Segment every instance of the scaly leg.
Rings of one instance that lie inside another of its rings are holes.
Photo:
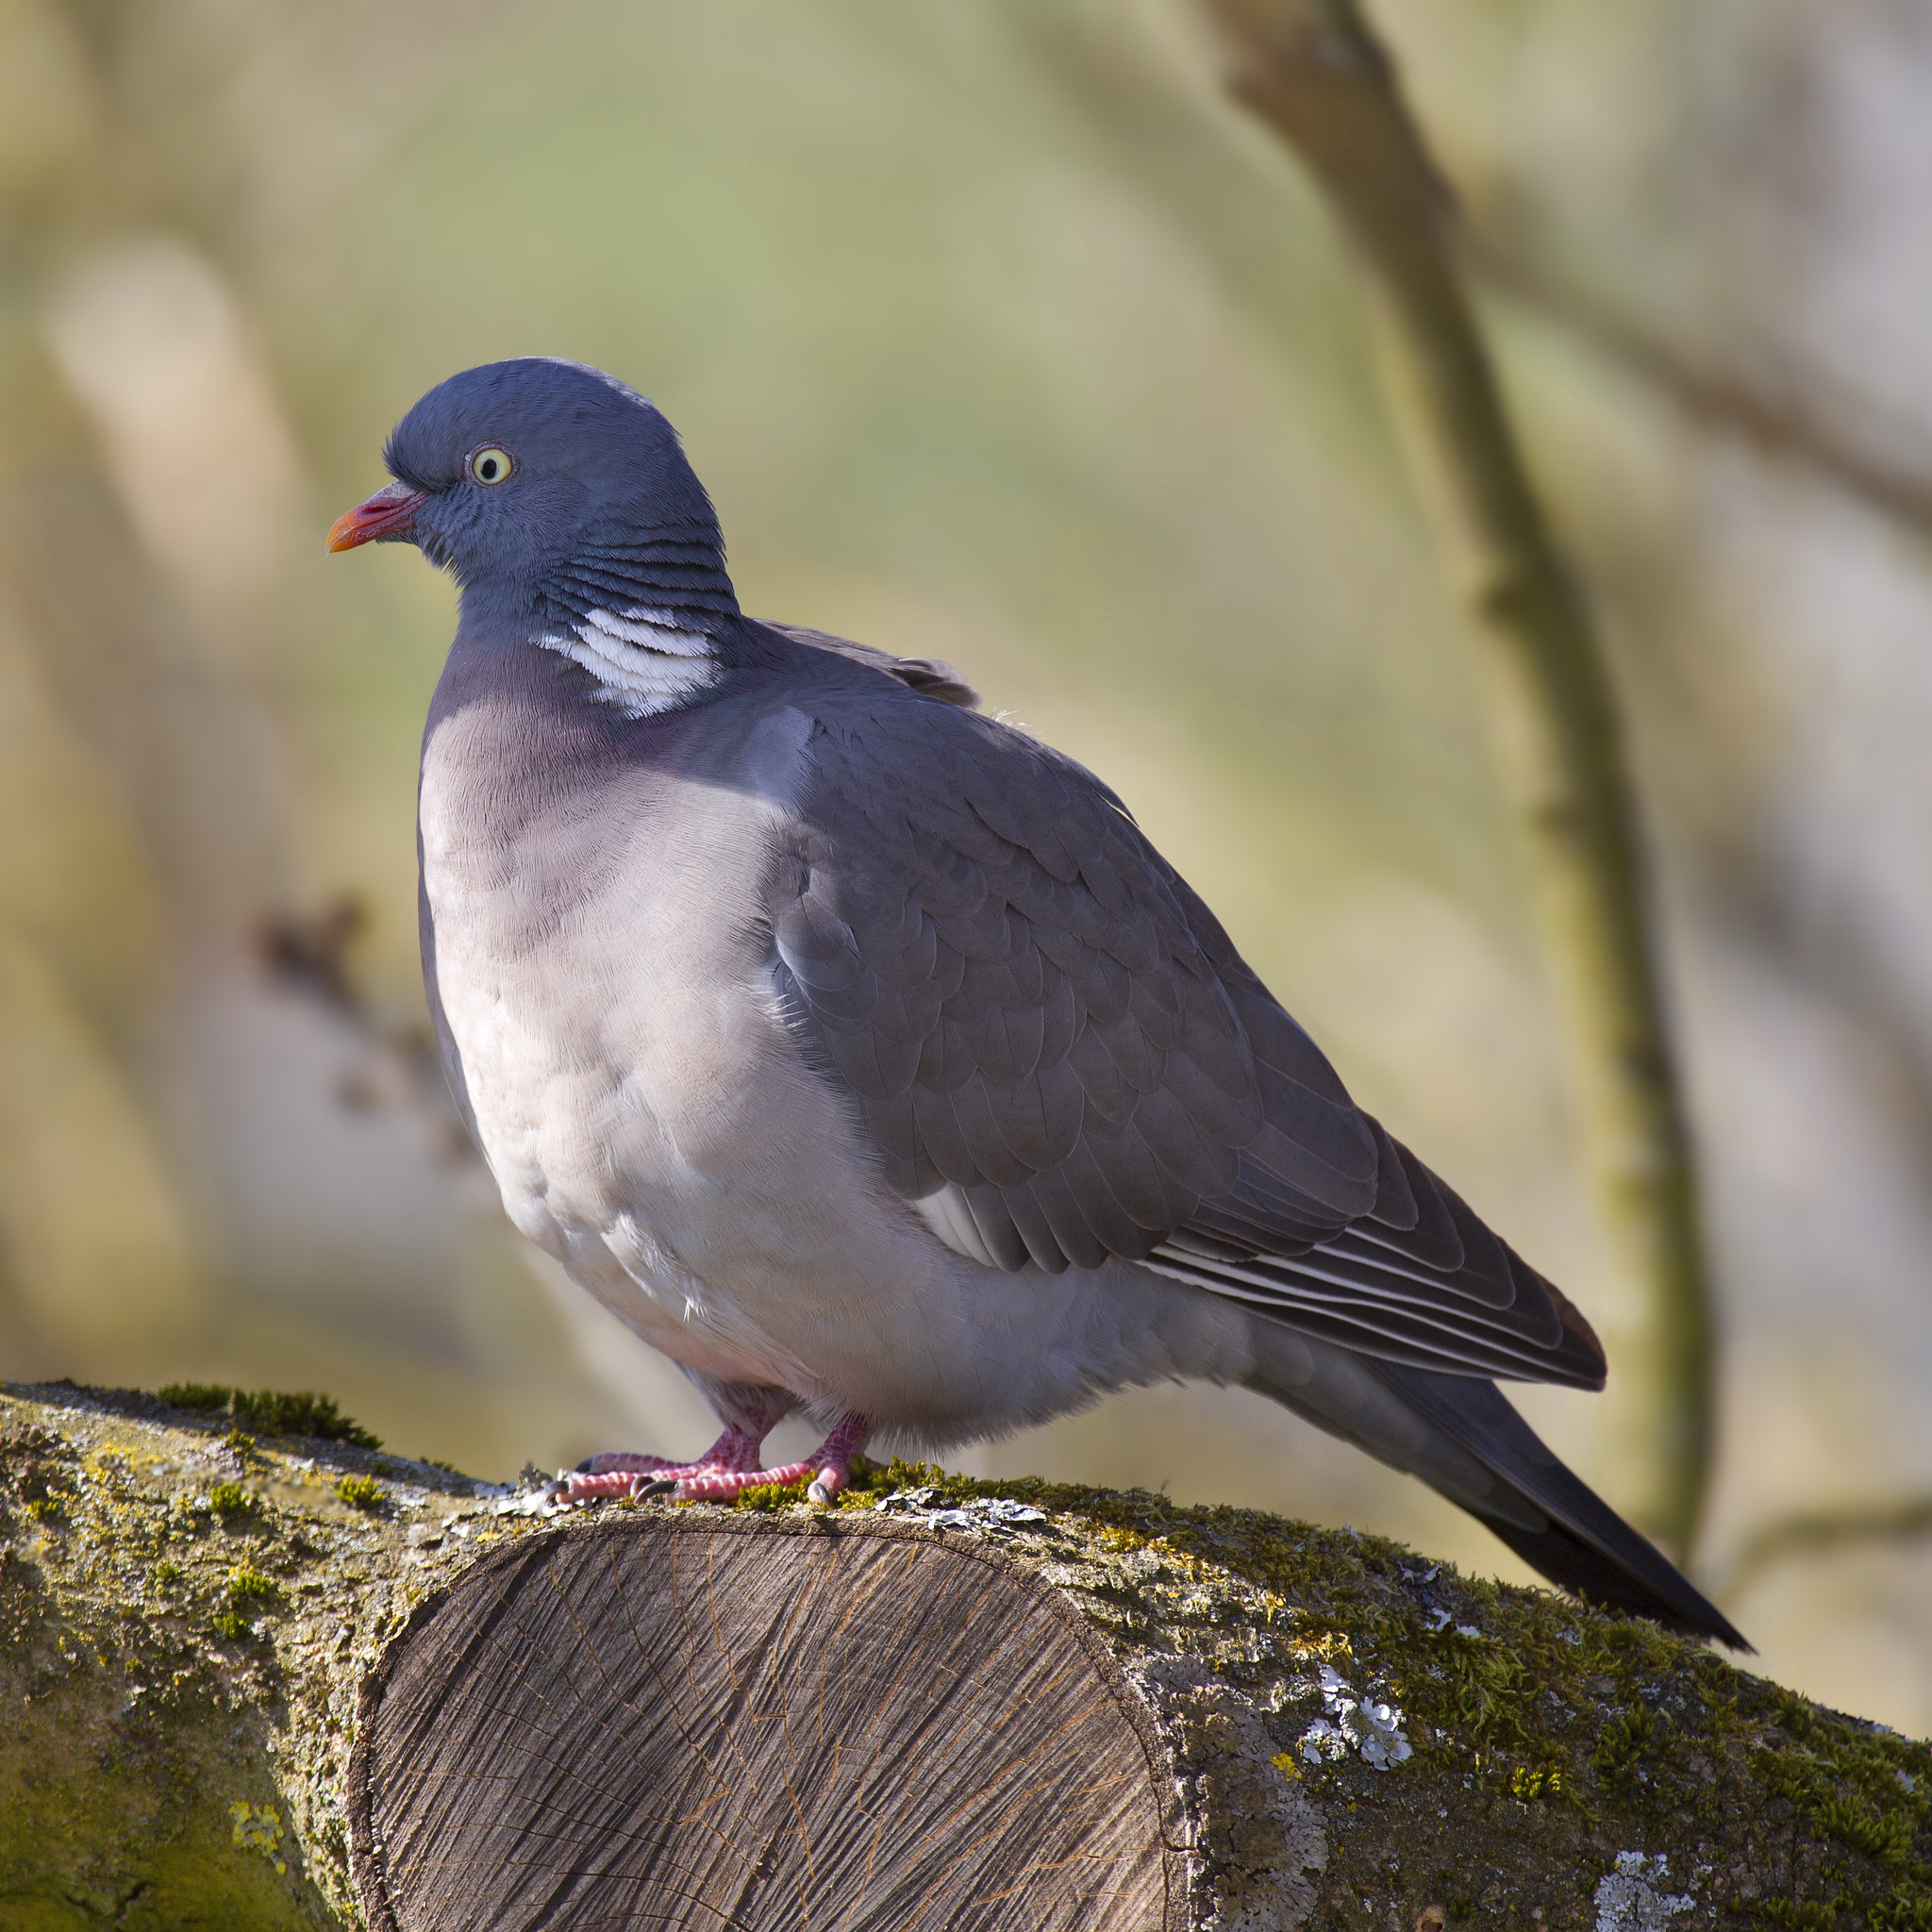
[[[817,1504],[829,1504],[850,1478],[853,1463],[870,1438],[871,1424],[865,1417],[848,1413],[838,1422],[820,1447],[808,1459],[770,1469],[732,1470],[702,1470],[679,1477],[675,1486],[681,1497],[699,1500],[722,1499],[752,1487],[785,1486],[811,1475],[807,1499]]]

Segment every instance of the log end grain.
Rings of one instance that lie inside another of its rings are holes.
[[[643,1516],[529,1540],[470,1570],[419,1607],[365,1687],[349,1798],[355,1872],[373,1924],[401,1932],[455,1932],[532,1924],[840,1927],[843,1931],[1157,1932],[1180,1921],[1177,1804],[1142,1711],[1104,1650],[1058,1599],[1010,1563],[929,1537],[840,1524],[782,1535],[727,1523]]]

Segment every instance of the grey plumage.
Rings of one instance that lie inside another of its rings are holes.
[[[450,1074],[516,1224],[705,1389],[724,1420],[752,1441],[793,1406],[926,1448],[1009,1430],[1160,1376],[1246,1383],[1438,1487],[1567,1587],[1740,1643],[1723,1616],[1549,1455],[1487,1378],[1602,1385],[1603,1351],[1580,1314],[1366,1113],[1110,791],[1074,761],[987,715],[949,669],[739,614],[707,499],[654,409],[595,372],[534,361],[468,373],[424,399],[391,443],[412,505],[400,525],[393,490],[337,527],[415,539],[463,579],[463,615],[425,732],[421,810],[425,974]],[[487,490],[462,469],[484,440],[517,474]]]
[[[820,708],[805,754],[808,775],[793,817],[775,839],[779,868],[772,907],[779,980],[807,1037],[855,1093],[893,1191],[913,1201],[956,1189],[983,1255],[1004,1269],[1092,1267],[1118,1257],[1294,1319],[1308,1331],[1420,1367],[1602,1386],[1603,1356],[1582,1317],[1371,1119],[1357,1110],[1315,1044],[1270,997],[1207,909],[1092,774],[1010,727],[887,690]]]

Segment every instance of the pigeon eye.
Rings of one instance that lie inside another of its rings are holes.
[[[478,483],[488,486],[499,484],[508,477],[514,466],[509,454],[499,446],[486,445],[473,452],[468,460],[469,473]]]

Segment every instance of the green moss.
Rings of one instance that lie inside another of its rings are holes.
[[[385,1499],[385,1492],[375,1478],[366,1475],[344,1475],[336,1483],[334,1492],[341,1500],[358,1508],[372,1511],[380,1508]]]
[[[1922,1888],[1914,1892],[1900,1891],[1874,1905],[1867,1913],[1867,1924],[1874,1932],[1932,1932],[1932,1894]]]
[[[363,1451],[346,1448],[326,1475],[222,1415],[216,1429],[250,1474],[208,1497],[208,1433],[183,1435],[149,1396],[87,1391],[75,1403],[11,1390],[0,1395],[0,1506],[17,1524],[43,1523],[0,1567],[0,1926],[122,1924],[149,1932],[192,1925],[254,1932],[258,1928],[333,1924],[327,1899],[346,1910],[346,1857],[338,1826],[315,1817],[292,1762],[338,1751],[340,1736],[312,1700],[321,1658],[334,1656],[340,1618],[351,1622],[358,1646],[378,1641],[407,1592],[360,1599],[342,1573],[369,1560],[369,1527],[344,1525],[327,1492],[340,1470],[367,1462]],[[233,1843],[230,1807],[242,1802],[285,1820],[280,1872],[260,1846]],[[245,1561],[233,1537],[208,1536],[210,1503],[225,1505],[225,1525],[247,1530]],[[400,1570],[407,1558],[382,1542],[375,1561]]]
[[[223,1481],[213,1484],[208,1493],[209,1505],[216,1514],[225,1519],[248,1513],[254,1508],[255,1499],[245,1488],[232,1481]]]
[[[166,1385],[157,1391],[158,1400],[178,1407],[196,1410],[227,1410],[237,1391],[227,1385],[214,1385],[186,1382]]]
[[[225,1385],[183,1383],[168,1385],[158,1391],[160,1400],[184,1409],[228,1413],[239,1426],[268,1436],[303,1436],[343,1442],[373,1450],[381,1447],[380,1439],[348,1417],[342,1416],[333,1399],[312,1391],[243,1391]]]
[[[1413,1818],[1467,1818],[1473,1790],[1510,1804],[1481,1815],[1524,1819],[1523,1855],[1512,1882],[1535,1898],[1536,1846],[1571,1845],[1543,1874],[1549,1884],[1607,1870],[1615,1850],[1638,1845],[1670,1854],[1673,1871],[1690,1873],[1720,1854],[1745,1877],[1735,1922],[1817,1928],[1840,1923],[1924,1931],[1932,1881],[1932,1749],[1869,1730],[1737,1671],[1717,1655],[1648,1624],[1457,1574],[1374,1537],[1331,1532],[1228,1508],[1184,1508],[1142,1492],[1113,1494],[1032,1481],[974,1482],[927,1465],[897,1463],[853,1486],[849,1507],[875,1507],[891,1490],[931,1490],[934,1507],[1002,1495],[1045,1509],[1066,1532],[1054,1554],[1077,1551],[1075,1593],[1114,1641],[1201,1654],[1224,1676],[1284,1708],[1282,1739],[1321,1712],[1311,1666],[1329,1661],[1359,1690],[1400,1706],[1416,1758],[1364,1789],[1349,1761],[1298,1767],[1311,1793],[1341,1801],[1350,1826],[1331,1850],[1333,1896],[1384,1889],[1389,1849],[1407,1840],[1357,1822],[1411,1797]],[[1435,1896],[1467,1898],[1460,1917],[1501,1923],[1510,1916],[1494,1897],[1443,1878]],[[1274,1632],[1272,1658],[1254,1648],[1257,1628]],[[1352,1880],[1347,1843],[1360,1852]]]
[[[1932,1828],[1932,1749],[1846,1727],[1835,1736],[1811,1707],[1779,1692],[1776,1705],[1787,1736],[1775,1739],[1758,1753],[1758,1774],[1763,1786],[1784,1797],[1814,1839],[1862,1855],[1894,1881],[1889,1893],[1875,1900],[1845,1888],[1828,1902],[1834,1909],[1864,1910],[1867,1926],[1911,1932],[1932,1932],[1932,1863],[1913,1857],[1917,1844]]]
[[[1901,1865],[1909,1857],[1915,1834],[1913,1820],[1902,1813],[1882,1814],[1855,1795],[1828,1794],[1821,1798],[1811,1809],[1811,1821],[1824,1833],[1887,1865]]]
[[[1757,1913],[1764,1922],[1790,1932],[1828,1932],[1836,1924],[1840,1908],[1837,1901],[1819,1901],[1801,1904],[1787,1900],[1773,1900],[1759,1907]]]
[[[251,1633],[253,1617],[264,1611],[280,1607],[283,1600],[280,1585],[245,1562],[230,1570],[224,1583],[221,1605],[210,1616],[210,1626],[228,1641],[239,1641]]]
[[[230,1604],[237,1608],[252,1606],[265,1606],[279,1602],[281,1594],[280,1587],[271,1578],[255,1570],[251,1565],[244,1563],[231,1570],[225,1588]]]
[[[740,1510],[759,1513],[768,1513],[805,1502],[810,1478],[803,1476],[794,1483],[754,1486],[740,1491],[733,1500],[733,1507]]]
[[[1591,1764],[1605,1784],[1625,1785],[1635,1780],[1642,1758],[1655,1740],[1657,1726],[1653,1714],[1641,1705],[1613,1717],[1600,1731],[1591,1753]]]

